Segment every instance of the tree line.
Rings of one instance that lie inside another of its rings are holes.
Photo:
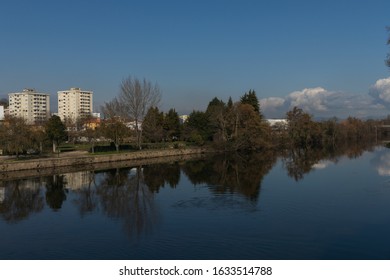
[[[311,115],[300,108],[295,107],[286,113],[285,117],[287,122],[271,126],[263,115],[256,92],[252,89],[245,93],[236,102],[229,98],[226,102],[216,97],[209,102],[205,111],[196,110],[190,113],[187,119],[183,122],[174,108],[165,113],[161,111],[158,106],[161,98],[161,93],[158,85],[145,80],[129,77],[121,82],[119,95],[103,105],[101,110],[104,115],[98,126],[90,125],[97,121],[91,116],[84,117],[75,121],[69,120],[62,121],[58,116],[52,116],[47,122],[29,126],[22,118],[8,117],[0,127],[0,149],[10,154],[18,155],[30,150],[42,153],[45,147],[52,144],[53,152],[58,151],[58,146],[65,141],[75,143],[81,139],[90,144],[91,152],[95,152],[95,147],[99,140],[103,139],[111,143],[117,152],[125,145],[139,149],[166,144],[177,148],[182,145],[209,146],[217,150],[230,151],[243,151],[296,149],[333,148],[350,143],[375,141],[378,137],[377,126],[385,121],[363,120],[351,117],[345,120],[340,120],[333,118],[323,121],[315,121]]]

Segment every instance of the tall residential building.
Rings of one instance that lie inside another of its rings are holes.
[[[28,124],[33,124],[38,122],[47,120],[50,116],[50,98],[49,94],[43,93],[39,93],[32,89],[25,89],[21,92],[13,93],[9,93],[9,115],[11,116],[24,118]]]
[[[71,88],[70,90],[58,91],[58,114],[62,121],[66,119],[70,119],[74,121],[81,117],[92,115],[93,109],[93,91],[85,91],[78,88]]]
[[[0,105],[0,121],[3,120],[4,120],[4,106]]]

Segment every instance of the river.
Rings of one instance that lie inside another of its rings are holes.
[[[312,154],[288,154],[282,157],[269,153],[230,156],[222,155],[200,159],[104,170],[86,171],[24,179],[0,181],[0,259],[241,259],[321,259],[390,259],[390,150],[384,147],[377,147],[367,151],[360,151],[346,155],[320,156]]]

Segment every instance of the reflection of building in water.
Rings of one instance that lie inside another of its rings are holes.
[[[41,178],[37,178],[35,179],[30,179],[14,180],[5,182],[4,186],[7,187],[17,187],[21,190],[29,189],[30,190],[35,190],[39,189],[42,185],[42,183]]]
[[[83,171],[79,172],[71,173],[64,174],[65,179],[67,184],[65,186],[69,189],[75,190],[84,188],[88,188],[88,187],[90,183],[93,179],[92,175],[94,174],[89,171]]]
[[[0,203],[2,203],[5,199],[5,187],[0,187]]]

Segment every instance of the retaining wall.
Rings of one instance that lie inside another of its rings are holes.
[[[64,167],[71,167],[71,169],[81,169],[89,166],[92,167],[96,165],[107,164],[117,162],[127,162],[126,166],[130,166],[132,161],[135,164],[141,160],[148,159],[164,158],[177,157],[188,155],[199,155],[212,152],[213,151],[201,148],[193,148],[189,149],[180,149],[158,150],[137,151],[135,152],[124,153],[105,155],[91,155],[74,157],[35,159],[16,161],[0,161],[0,178],[8,177],[6,173],[29,171],[34,170],[34,173],[38,173],[43,170],[47,169],[52,171]],[[143,162],[146,164],[147,160]]]

